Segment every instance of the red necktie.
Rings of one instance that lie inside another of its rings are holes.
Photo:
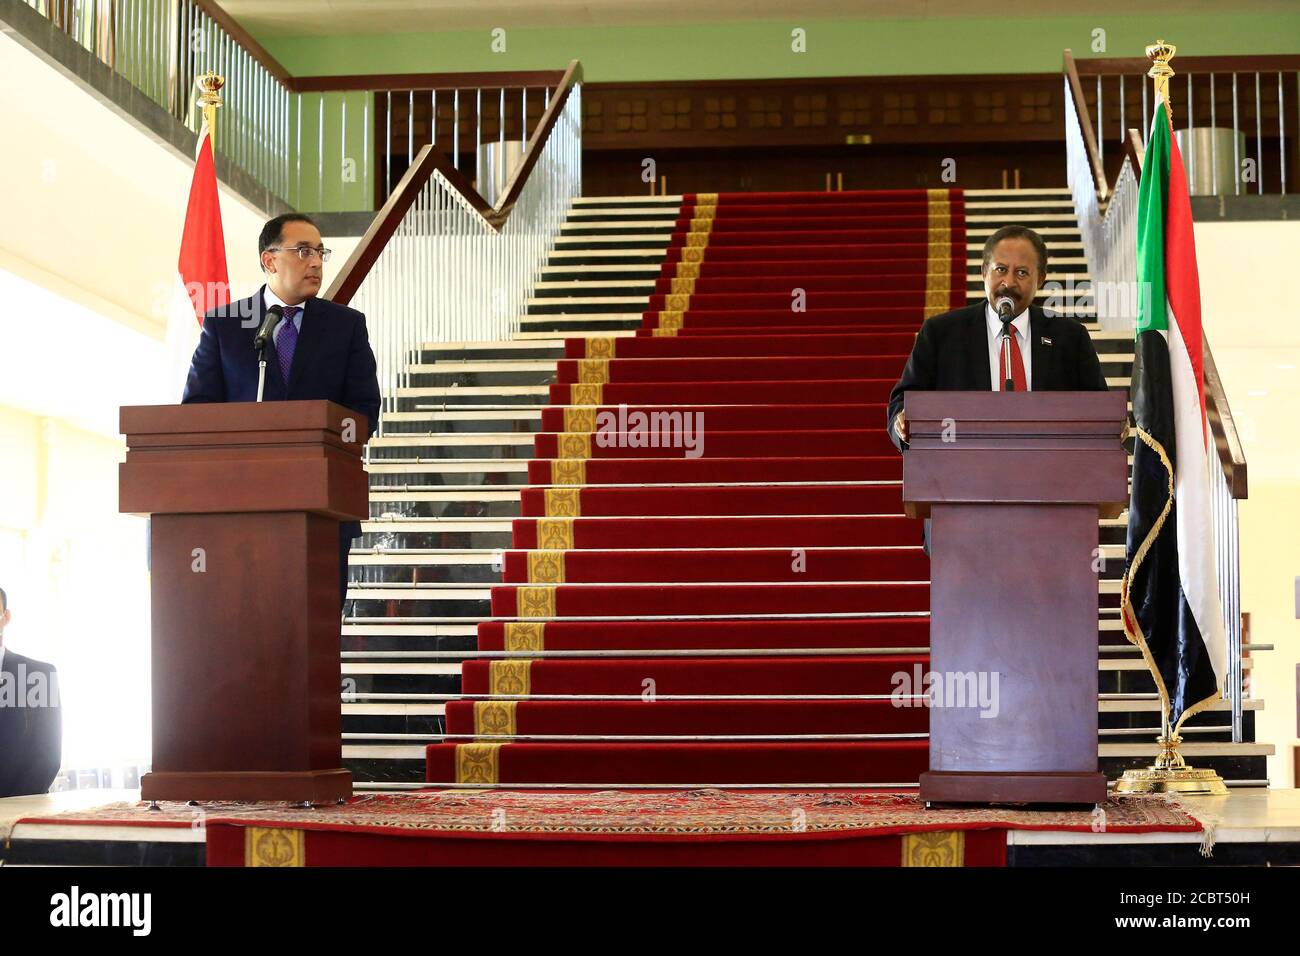
[[[1015,391],[1027,391],[1027,383],[1021,350],[1013,327],[1011,337],[1003,336],[999,359],[999,373],[996,380],[997,390],[1004,390],[1005,374],[1008,349],[1011,356],[1012,379]],[[1015,347],[1010,347],[1015,339]]]

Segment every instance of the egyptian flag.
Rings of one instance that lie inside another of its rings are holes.
[[[166,341],[167,364],[165,390],[166,401],[179,402],[192,355],[197,347],[203,314],[230,301],[230,293],[218,188],[210,131],[205,120],[199,135],[195,162],[182,235],[176,277],[167,316]]]
[[[1157,101],[1141,177],[1138,204],[1137,270],[1140,293],[1131,394],[1136,431],[1127,540],[1126,570],[1122,584],[1121,612],[1127,639],[1140,648],[1157,684],[1164,712],[1174,734],[1188,717],[1209,705],[1221,695],[1226,671],[1225,625],[1218,595],[1215,562],[1215,531],[1211,516],[1209,469],[1213,451],[1207,426],[1203,387],[1203,349],[1198,280],[1189,192],[1184,167],[1171,131],[1166,101]]]

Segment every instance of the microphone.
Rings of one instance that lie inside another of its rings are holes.
[[[266,315],[261,325],[255,334],[254,345],[259,357],[259,373],[256,402],[263,402],[267,359],[266,346],[273,332],[283,318],[283,310],[280,305],[276,304],[269,307]]]
[[[996,300],[995,308],[1002,323],[1002,337],[1007,344],[1006,357],[1004,364],[1004,376],[1003,391],[1014,391],[1014,383],[1011,365],[1010,347],[1014,344],[1011,340],[1011,323],[1013,319],[1015,302],[1011,297],[1004,295]]]
[[[269,338],[283,317],[283,311],[281,306],[277,304],[269,307],[263,322],[255,334],[254,347],[259,352],[263,351]]]

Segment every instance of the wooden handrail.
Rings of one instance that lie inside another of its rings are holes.
[[[1231,497],[1238,500],[1246,499],[1248,488],[1246,460],[1227,397],[1206,335],[1202,331],[1203,377],[1207,417],[1219,462]],[[1138,130],[1130,128],[1124,140],[1124,151],[1132,166],[1134,176],[1140,184],[1143,167],[1145,150]]]
[[[1134,172],[1135,178],[1140,178],[1145,152],[1141,131],[1130,127],[1124,139],[1124,155],[1129,159]]]
[[[1208,342],[1203,331],[1204,380],[1207,418],[1217,453],[1231,497],[1239,500],[1248,498],[1247,466],[1243,450],[1223,385]]]
[[[565,70],[536,70],[532,71],[509,71],[446,73],[427,73],[299,76],[292,79],[294,92],[306,92],[362,91],[497,88],[513,89],[524,87],[555,87],[563,81]]]
[[[290,90],[294,91],[294,79],[284,67],[254,38],[214,0],[194,0],[195,4],[253,58],[259,63],[279,82]]]
[[[1080,130],[1087,154],[1098,201],[1103,204],[1108,200],[1110,194],[1095,134],[1089,122],[1089,113],[1074,59],[1070,50],[1066,49],[1064,53],[1064,62],[1063,71],[1069,86]]]
[[[495,206],[489,204],[443,152],[431,144],[422,147],[414,161],[400,180],[337,275],[324,297],[341,305],[349,303],[375,264],[405,215],[433,174],[439,171],[453,189],[481,216],[488,227],[497,232],[505,225],[563,110],[572,91],[582,80],[582,69],[579,61],[573,60],[561,76],[560,82],[526,148],[518,168]]]
[[[195,4],[283,86],[292,93],[322,92],[442,89],[465,88],[509,88],[544,86],[553,87],[562,82],[564,71],[556,70],[509,71],[487,71],[456,73],[428,73],[294,76],[215,0],[194,0]]]
[[[1289,54],[1234,56],[1177,56],[1176,64],[1180,74],[1192,73],[1271,72],[1279,71],[1288,72],[1300,70],[1300,55]],[[1124,74],[1146,74],[1152,65],[1148,58],[1109,58],[1101,57],[1074,60],[1077,74],[1081,76],[1106,76]]]

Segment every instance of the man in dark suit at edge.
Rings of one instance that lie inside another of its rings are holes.
[[[274,217],[264,225],[259,238],[260,265],[268,280],[253,296],[218,307],[205,315],[199,343],[193,357],[182,402],[254,402],[257,394],[258,357],[252,341],[270,306],[281,305],[284,317],[273,333],[273,348],[269,349],[263,400],[330,400],[364,415],[372,435],[378,424],[380,397],[375,362],[362,313],[317,297],[322,283],[323,264],[330,256],[313,221],[306,215],[292,213]],[[352,539],[362,534],[359,521],[340,522],[340,606],[346,597],[348,556]]]
[[[982,264],[985,301],[928,318],[923,323],[899,381],[892,389],[887,410],[887,426],[892,443],[903,452],[907,450],[908,427],[903,407],[907,390],[1003,390],[1003,362],[1010,358],[1016,390],[1107,390],[1107,385],[1088,332],[1076,318],[1049,313],[1032,303],[1047,276],[1048,251],[1041,237],[1027,226],[1009,225],[996,230],[984,244]],[[1004,296],[1013,300],[1014,351],[1003,352],[1002,325],[994,304]],[[930,521],[926,519],[924,537],[926,554],[930,551]]]
[[[5,648],[3,634],[11,619],[8,594],[0,587],[0,798],[46,793],[60,771],[61,759],[62,726],[57,671],[53,665],[25,657]]]

